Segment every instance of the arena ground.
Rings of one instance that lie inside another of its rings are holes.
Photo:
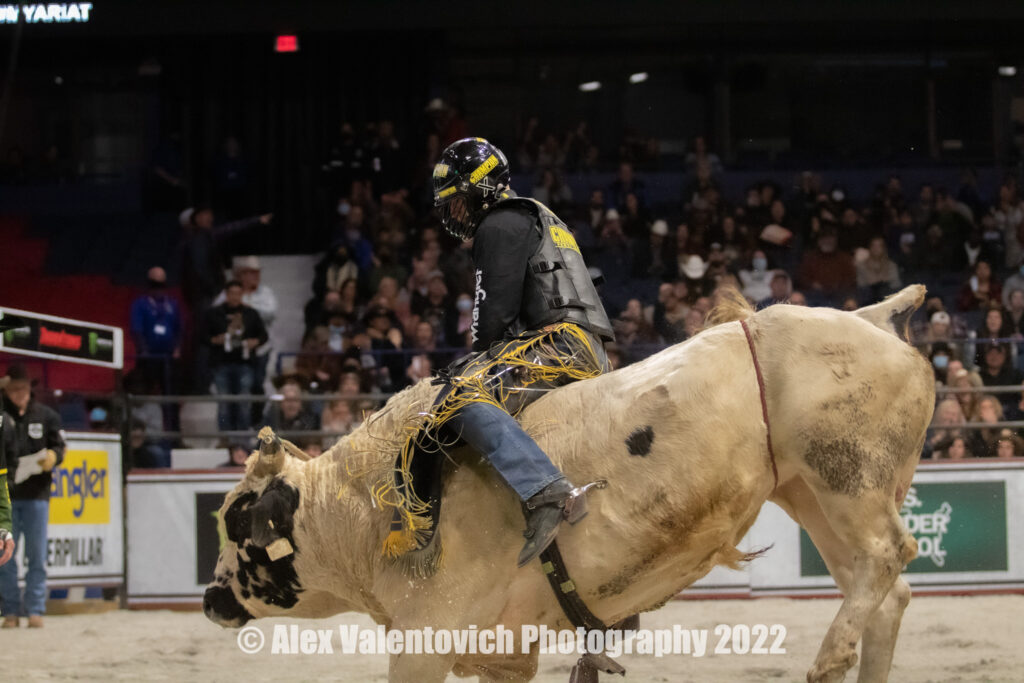
[[[386,681],[386,656],[332,655],[245,655],[238,650],[235,630],[222,630],[197,613],[117,611],[102,614],[48,617],[45,630],[0,631],[0,672],[31,680],[75,680],[315,681],[330,680],[360,682]],[[912,602],[903,622],[890,681],[905,682],[1020,681],[1024,665],[1022,618],[1024,595],[972,597],[918,597]],[[644,628],[670,628],[675,625],[712,631],[717,624],[783,624],[786,628],[785,655],[709,655],[702,658],[681,655],[659,658],[636,655],[622,657],[630,681],[803,681],[826,628],[838,607],[838,600],[746,600],[674,601],[657,613],[643,616]],[[321,621],[267,620],[256,622],[269,635],[272,623],[295,623],[303,627],[336,628],[343,623],[372,627],[372,622],[363,615],[348,614]],[[566,683],[573,656],[547,655],[542,656],[537,681]],[[623,680],[602,674],[602,681]],[[855,670],[846,679],[856,680]]]

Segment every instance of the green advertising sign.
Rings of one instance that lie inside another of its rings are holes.
[[[905,570],[909,573],[938,573],[980,571],[1006,571],[1008,566],[1006,486],[1003,480],[947,483],[918,483],[911,486],[900,513],[904,523],[918,541],[918,556]],[[808,577],[828,575],[827,568],[806,532],[800,529],[800,576]]]

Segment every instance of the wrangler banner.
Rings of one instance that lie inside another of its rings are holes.
[[[46,552],[47,578],[50,587],[77,585],[117,585],[123,582],[123,552],[121,446],[119,436],[110,434],[68,433],[64,462],[53,470]],[[19,578],[24,578],[25,567],[22,543],[18,548]]]

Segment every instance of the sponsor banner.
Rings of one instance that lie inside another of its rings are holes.
[[[108,434],[67,433],[66,438],[67,448],[63,462],[53,470],[46,549],[47,580],[50,587],[88,583],[121,584],[124,575],[121,452],[120,436]],[[26,570],[23,543],[18,546],[19,578],[23,580]]]
[[[1005,481],[982,481],[953,483],[917,483],[911,487],[901,510],[901,518],[918,542],[919,555],[904,570],[909,574],[965,572],[1005,572],[1008,568],[1008,548]],[[822,576],[829,572],[806,532],[801,529],[800,550],[800,576]]]
[[[918,470],[899,514],[919,544],[919,555],[907,566],[903,577],[917,590],[968,592],[988,590],[1024,590],[1024,461],[1005,462],[980,461],[957,464],[923,464]],[[771,550],[739,572],[718,567],[685,592],[699,595],[736,594],[745,590],[751,595],[836,593],[836,586],[809,536],[780,507],[769,503],[738,547],[747,551],[773,546]]]
[[[966,465],[922,465],[900,515],[919,542],[920,553],[904,574],[915,589],[962,592],[1024,589],[1024,462],[982,462]],[[128,600],[132,604],[183,602],[198,603],[212,575],[222,543],[217,514],[226,494],[238,483],[242,472],[212,472],[206,473],[129,475],[126,495],[128,504]],[[809,539],[781,508],[769,502],[738,547],[748,551],[774,546],[740,572],[718,567],[685,591],[684,596],[802,595],[819,593],[836,594],[835,584]]]
[[[119,369],[123,367],[123,331],[119,328],[65,318],[0,307],[0,351]]]
[[[129,474],[126,493],[128,516],[128,560],[127,587],[129,603],[172,602],[184,598],[199,599],[212,577],[223,540],[220,536],[219,511],[225,496],[242,478],[241,471],[179,474],[150,473]]]
[[[220,534],[219,511],[225,497],[225,493],[219,492],[196,492],[194,496],[196,517],[195,550],[196,548],[195,579],[197,584],[205,586],[213,580],[217,560],[225,539]]]

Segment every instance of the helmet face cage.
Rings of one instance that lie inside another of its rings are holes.
[[[502,191],[508,187],[509,171],[507,160],[500,150],[481,138],[467,138],[454,143],[444,150],[433,171],[433,184],[434,206],[439,208],[442,223],[450,234],[462,240],[471,239],[484,213],[494,201],[500,198]],[[457,219],[452,213],[452,201],[460,198],[466,209]]]

